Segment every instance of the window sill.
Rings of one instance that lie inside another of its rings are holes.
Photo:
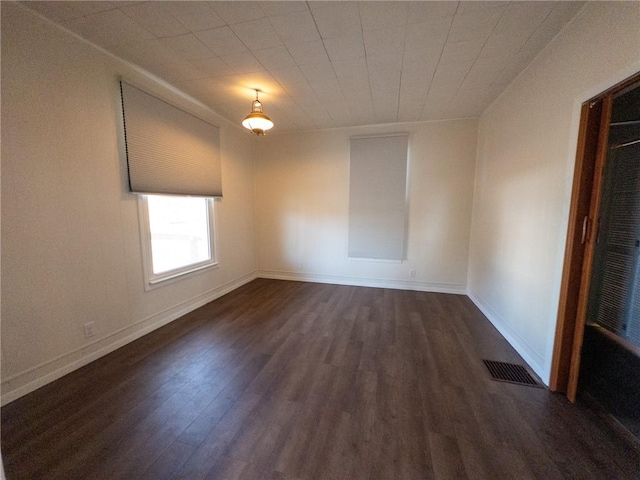
[[[385,263],[402,264],[404,260],[386,259],[379,258],[359,257],[349,257],[347,258],[351,261],[357,262],[374,263]]]
[[[215,262],[216,263],[207,263],[203,265],[196,265],[188,269],[179,271],[169,272],[160,276],[148,279],[145,283],[145,291],[149,291],[167,285],[171,284],[183,279],[189,278],[210,269],[215,269],[219,268],[219,263]]]

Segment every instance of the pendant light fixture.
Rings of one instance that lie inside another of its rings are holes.
[[[266,131],[272,128],[274,124],[269,117],[265,114],[263,112],[262,104],[258,97],[259,90],[256,90],[256,98],[252,103],[251,113],[246,116],[242,122],[243,126],[248,129],[251,133],[259,136],[264,135]]]

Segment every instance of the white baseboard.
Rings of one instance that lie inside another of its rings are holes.
[[[260,270],[257,274],[258,278],[298,281],[314,283],[319,283],[382,288],[406,290],[432,292],[436,293],[467,294],[466,285],[460,284],[437,283],[414,281],[409,281],[345,276],[279,271]]]
[[[472,291],[468,291],[467,294],[472,301],[481,311],[499,332],[509,343],[532,369],[544,384],[548,386],[549,382],[549,374],[544,367],[544,359],[531,350],[522,340],[519,335],[515,333],[509,328],[501,317],[481,298]]]
[[[224,295],[257,278],[257,274],[252,272],[194,297],[173,307],[138,321],[97,340],[92,343],[71,351],[12,376],[2,381],[1,405],[5,405],[59,378],[92,362],[198,308]],[[56,367],[57,363],[63,366]]]

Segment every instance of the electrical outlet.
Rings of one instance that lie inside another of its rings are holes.
[[[85,338],[89,338],[94,336],[95,334],[95,323],[93,322],[89,322],[84,324],[84,334]]]
[[[411,278],[415,278],[416,276],[416,270],[412,269],[411,271],[410,269],[410,276]]]

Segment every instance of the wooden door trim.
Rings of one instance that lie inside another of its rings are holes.
[[[602,101],[593,101],[582,104],[570,210],[560,295],[550,381],[550,390],[566,392],[568,387],[578,305],[584,255],[584,247],[582,243],[582,224],[584,217],[588,214],[591,201],[591,187],[593,183],[593,169],[595,165],[595,152],[598,144],[593,141],[595,132],[599,132],[602,107]]]
[[[577,390],[580,355],[583,340],[587,293],[592,258],[586,259],[587,248],[580,242],[582,234],[582,221],[586,212],[591,220],[593,233],[594,206],[596,193],[599,200],[601,185],[599,175],[596,183],[596,165],[600,150],[606,154],[606,142],[603,147],[594,140],[600,138],[602,113],[597,111],[603,107],[605,98],[609,98],[640,80],[640,71],[632,76],[587,101],[582,104],[568,228],[559,303],[549,387],[553,391],[571,393],[568,397],[574,402]]]
[[[577,393],[581,355],[588,302],[588,296],[596,241],[602,191],[602,178],[608,150],[608,140],[613,96],[609,93],[602,102],[602,110],[598,140],[589,215],[593,225],[592,231],[596,234],[589,235],[585,244],[579,295],[578,299],[576,321],[567,389],[567,396],[571,402],[575,402]]]

